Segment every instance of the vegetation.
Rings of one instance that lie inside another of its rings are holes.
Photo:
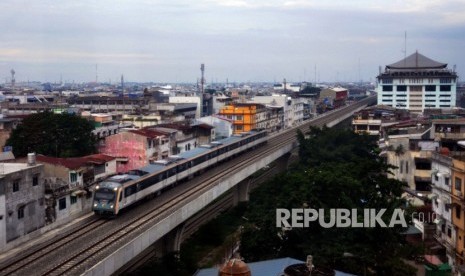
[[[48,111],[43,113],[32,114],[25,118],[17,128],[13,130],[9,139],[7,140],[6,145],[13,147],[13,153],[18,157],[25,156],[30,152],[57,157],[72,157],[81,156],[94,153],[96,140],[92,132],[94,128],[92,123],[81,117],[71,114],[56,114]]]
[[[240,237],[236,234],[241,225],[244,221],[242,217],[245,211],[246,206],[241,204],[236,207],[222,214],[199,228],[197,232],[180,246],[182,251],[169,254],[159,259],[154,258],[136,270],[130,273],[124,275],[159,275],[182,276],[192,275],[199,268],[207,268],[222,263],[226,252],[230,252],[230,250]]]
[[[400,199],[403,183],[387,177],[391,168],[379,157],[375,139],[366,135],[358,135],[349,130],[311,128],[307,139],[303,133],[298,133],[300,162],[295,168],[256,189],[251,195],[249,208],[246,215],[250,223],[245,227],[241,240],[241,255],[249,262],[281,257],[292,257],[305,260],[307,255],[313,255],[316,264],[336,268],[359,275],[367,274],[386,275],[412,275],[416,269],[405,264],[401,259],[410,248],[403,243],[401,233],[407,229],[397,225],[391,228],[374,227],[370,228],[338,227],[323,228],[316,222],[311,223],[310,227],[286,229],[276,227],[276,208],[290,209],[300,208],[324,209],[325,221],[329,221],[329,208],[357,209],[358,221],[363,221],[363,208],[378,209],[387,208],[382,221],[389,222],[394,210],[404,205]]]

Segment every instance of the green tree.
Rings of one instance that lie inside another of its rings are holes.
[[[379,157],[375,139],[367,135],[358,135],[349,130],[311,128],[308,134],[298,133],[300,162],[295,168],[256,189],[251,195],[249,208],[247,216],[250,221],[242,235],[241,254],[249,261],[288,256],[303,259],[310,254],[314,256],[316,264],[339,268],[360,275],[364,275],[364,270],[379,275],[408,275],[414,272],[414,269],[404,264],[401,259],[405,247],[401,233],[406,230],[399,225],[391,228],[374,227],[370,228],[338,227],[324,228],[316,222],[305,228],[283,229],[276,227],[276,208],[302,208],[323,209],[325,221],[329,221],[331,209],[340,208],[357,210],[358,221],[363,221],[364,209],[386,209],[382,220],[389,223],[394,211],[404,205],[400,197],[404,183],[387,177],[391,168]],[[344,256],[351,255],[353,260],[347,260]]]
[[[85,119],[73,114],[56,114],[48,111],[30,115],[24,119],[18,127],[12,131],[11,135],[5,144],[13,147],[13,152],[17,157],[25,156],[30,152],[57,157],[75,157],[95,153],[95,146],[96,140],[92,132],[94,128],[92,123]]]

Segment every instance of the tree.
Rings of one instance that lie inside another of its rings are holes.
[[[307,136],[298,132],[300,162],[295,168],[256,189],[251,195],[249,209],[247,214],[250,224],[245,227],[241,244],[241,254],[249,261],[280,257],[292,257],[303,259],[309,254],[314,256],[316,264],[338,268],[362,276],[365,269],[379,275],[409,275],[415,270],[401,261],[404,246],[401,232],[407,230],[398,225],[391,228],[387,227],[359,228],[352,227],[342,228],[335,227],[323,228],[316,222],[309,227],[286,229],[276,227],[276,209],[310,208],[324,211],[325,221],[329,221],[330,209],[341,208],[351,210],[355,209],[359,217],[364,215],[363,209],[386,209],[382,220],[389,222],[395,210],[402,206],[403,202],[400,198],[404,183],[387,177],[391,169],[378,155],[376,140],[367,135],[358,135],[349,130],[311,128]],[[351,255],[353,260],[346,260],[343,255]],[[363,221],[362,217],[357,221]]]
[[[27,153],[33,152],[49,156],[60,157],[73,157],[86,155],[95,153],[95,146],[96,140],[92,132],[94,128],[92,123],[85,119],[73,114],[57,114],[48,111],[40,113],[32,114],[26,117],[18,127],[12,131],[11,135],[5,144],[13,147],[13,153],[19,157],[28,155]]]

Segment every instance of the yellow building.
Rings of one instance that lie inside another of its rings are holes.
[[[233,121],[233,133],[235,134],[249,131],[256,128],[257,104],[239,103],[235,103],[237,104],[223,106],[219,111],[219,115],[223,116]]]
[[[456,265],[463,265],[465,262],[465,213],[464,181],[465,179],[465,162],[457,159],[453,159],[452,175],[452,185],[451,189],[452,193],[451,199],[452,215],[452,222],[456,229]]]

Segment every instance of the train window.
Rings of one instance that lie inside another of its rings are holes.
[[[167,173],[168,173],[168,177],[170,177],[176,175],[176,168],[171,168],[173,169],[169,169]]]
[[[123,195],[121,190],[120,189],[119,196],[119,200],[117,201],[121,202]]]
[[[185,164],[181,164],[177,166],[177,169],[178,173],[185,171],[187,167],[187,163],[183,163]]]

